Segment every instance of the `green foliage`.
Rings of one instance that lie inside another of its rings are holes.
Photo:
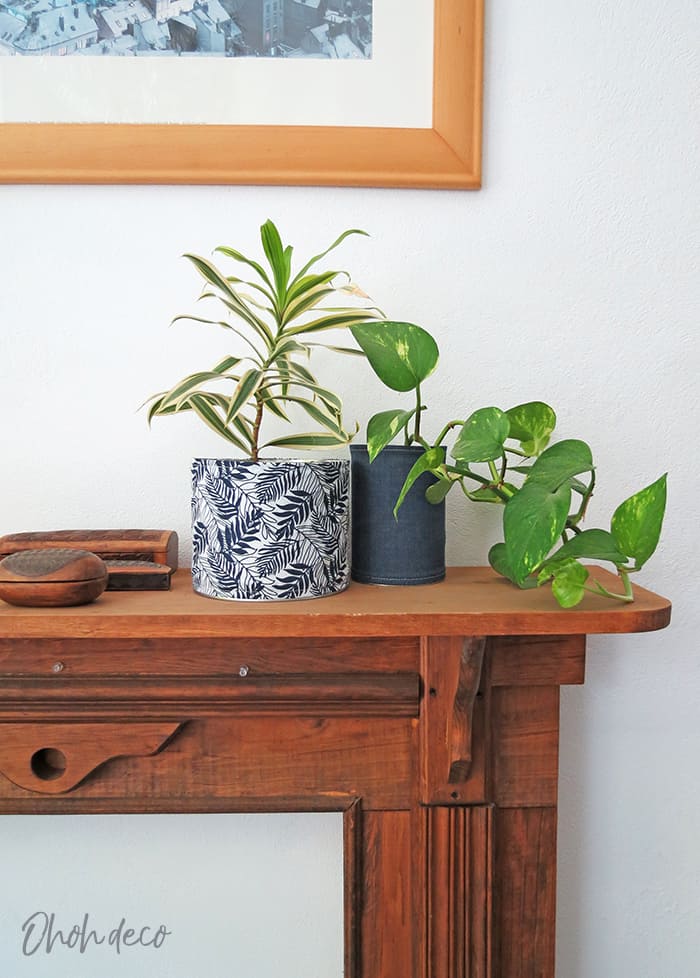
[[[353,336],[365,353],[370,364],[381,381],[391,389],[401,392],[413,390],[431,374],[437,365],[439,354],[437,345],[431,335],[419,326],[404,322],[385,321],[359,325],[352,328]]]
[[[553,595],[562,607],[574,607],[588,590],[626,602],[634,599],[628,575],[641,568],[658,546],[666,500],[666,475],[628,499],[615,510],[609,530],[580,528],[595,487],[595,468],[590,447],[581,440],[569,439],[549,444],[557,422],[554,410],[541,400],[523,403],[504,411],[494,406],[477,409],[465,420],[449,420],[432,443],[420,434],[421,417],[426,408],[422,401],[421,384],[436,368],[439,350],[429,333],[416,325],[399,322],[373,322],[351,326],[351,331],[377,376],[392,390],[415,393],[415,408],[383,411],[371,417],[366,431],[370,462],[401,432],[406,444],[417,443],[425,449],[408,474],[394,507],[395,517],[419,476],[429,471],[436,480],[426,491],[426,500],[439,505],[456,484],[470,501],[503,505],[503,541],[492,546],[488,562],[500,574],[523,589],[551,583]],[[581,559],[612,562],[623,583],[624,594],[611,593],[591,577]],[[449,450],[446,441],[451,432],[455,440]]]
[[[658,543],[666,505],[666,485],[667,477],[665,474],[654,483],[625,500],[614,513],[611,522],[611,533],[617,546],[635,561],[635,569],[640,569],[652,555]]]
[[[370,463],[399,433],[403,432],[405,444],[416,442],[428,447],[420,436],[421,416],[425,408],[421,396],[421,384],[433,373],[439,358],[439,350],[433,337],[421,327],[410,323],[384,320],[351,326],[351,332],[377,376],[390,389],[400,392],[414,391],[416,406],[410,411],[399,409],[379,413],[370,419],[367,430],[367,446]],[[412,420],[413,428],[408,430]]]
[[[476,410],[464,423],[451,452],[452,457],[460,463],[483,462],[495,460],[502,455],[505,441],[509,434],[510,425],[507,415],[494,406]]]
[[[530,402],[505,411],[492,407],[477,410],[465,421],[451,421],[444,427],[436,443],[428,448],[413,468],[431,472],[439,481],[425,495],[430,502],[440,502],[456,483],[471,501],[503,504],[503,541],[490,549],[489,562],[497,572],[522,588],[551,583],[553,595],[563,608],[578,605],[587,590],[623,601],[634,600],[628,574],[640,569],[656,549],[661,534],[666,498],[666,475],[620,504],[612,518],[610,530],[580,528],[595,487],[595,468],[590,447],[584,441],[569,439],[547,446],[557,421],[553,409],[541,402]],[[593,579],[581,559],[612,562],[623,583],[623,594],[612,593]],[[446,435],[455,429],[458,433],[450,454],[455,465],[437,462]],[[397,510],[413,483],[409,475],[397,503]],[[477,463],[487,463],[487,472],[473,467]]]
[[[217,301],[224,310],[223,319],[181,315],[175,319],[220,326],[234,334],[241,349],[240,355],[226,357],[210,370],[190,374],[168,391],[151,396],[148,418],[192,411],[215,432],[240,451],[256,460],[262,448],[273,446],[302,449],[345,445],[355,435],[343,427],[341,403],[337,395],[320,385],[307,365],[314,347],[321,346],[347,354],[359,351],[310,341],[306,338],[330,329],[351,328],[378,317],[378,310],[367,306],[325,306],[324,301],[342,295],[366,296],[352,284],[347,273],[339,270],[310,271],[348,236],[366,232],[356,229],[346,230],[324,251],[308,260],[295,275],[292,270],[292,247],[283,244],[277,227],[268,219],[259,230],[266,265],[224,245],[214,251],[254,272],[248,279],[223,272],[211,260],[192,254],[185,255],[206,283],[199,299]],[[319,429],[291,435],[261,443],[261,425],[267,413],[289,422],[287,407],[297,405]],[[344,276],[346,284],[337,284]]]

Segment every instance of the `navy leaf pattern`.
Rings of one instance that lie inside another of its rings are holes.
[[[319,597],[343,590],[349,584],[349,462],[345,460],[323,460],[308,462],[277,460],[195,459],[192,466],[193,582],[196,591],[208,596],[239,600],[278,600]]]

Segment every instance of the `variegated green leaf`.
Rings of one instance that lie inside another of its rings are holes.
[[[506,543],[500,542],[491,547],[488,554],[488,560],[490,565],[497,573],[506,578],[515,584],[518,584],[515,573],[509,562],[505,544]]]
[[[528,483],[509,500],[505,507],[503,521],[507,560],[519,584],[545,560],[563,531],[569,511],[571,496],[571,488],[565,483],[553,491],[545,485],[537,483]]]
[[[170,391],[164,396],[161,406],[163,408],[174,406],[177,411],[179,402],[187,398],[189,394],[200,389],[202,385],[212,380],[222,380],[222,375],[214,371],[200,371],[185,378],[181,381]]]
[[[442,447],[438,446],[426,450],[418,459],[409,472],[403,485],[393,510],[394,517],[396,518],[399,510],[406,496],[419,477],[425,473],[434,470],[439,470],[444,461],[444,451]]]
[[[258,393],[265,406],[265,408],[277,417],[286,422],[289,423],[290,419],[288,415],[284,410],[278,399],[273,396],[269,390],[264,390],[261,388]]]
[[[552,564],[547,564],[543,570],[538,576],[538,584],[546,583],[551,578],[553,595],[561,607],[568,608],[573,607],[580,603],[585,593],[585,584],[589,576],[587,568],[572,557]]]
[[[248,446],[226,426],[204,394],[193,394],[190,398],[190,403],[192,408],[204,423],[216,433],[233,444],[240,450],[246,453],[250,450],[250,446]]]
[[[601,529],[592,528],[583,531],[570,539],[557,550],[548,561],[548,565],[560,560],[571,558],[583,558],[609,561],[617,565],[622,565],[626,563],[627,557],[620,549],[612,534]]]
[[[438,361],[439,353],[437,345],[431,335],[420,326],[403,322],[364,322],[350,327],[354,337],[366,355],[372,368],[382,382],[391,389],[402,392],[414,390],[433,372]]]
[[[495,407],[487,407],[473,412],[464,424],[450,454],[459,462],[466,463],[492,461],[502,456],[504,443],[509,433],[509,423],[505,413]]]
[[[278,306],[281,309],[286,290],[289,277],[291,258],[291,250],[284,248],[277,228],[271,220],[267,220],[260,228],[260,234],[264,252],[272,269]]]
[[[536,460],[530,468],[526,482],[526,486],[536,483],[551,490],[555,490],[573,477],[585,472],[592,471],[594,467],[590,448],[584,441],[569,439],[554,444],[545,450]]]
[[[656,481],[627,499],[616,509],[611,522],[611,531],[616,543],[625,554],[634,559],[636,568],[640,569],[652,555],[657,547],[660,536],[665,510],[667,490],[667,476],[665,474]]]
[[[333,433],[346,438],[346,434],[339,423],[338,415],[332,415],[325,411],[317,404],[310,400],[303,398],[289,395],[283,400],[287,403],[293,403],[298,405],[315,421]]]
[[[518,440],[521,444],[522,450],[529,456],[539,455],[547,446],[550,437],[556,425],[556,415],[552,408],[543,402],[536,401],[522,404],[507,410],[506,415],[510,424],[510,430],[509,437]]]
[[[358,309],[357,311],[351,310],[340,312],[331,312],[326,309],[326,314],[310,322],[291,327],[286,330],[287,335],[298,335],[304,333],[310,333],[343,327],[347,327],[364,322],[369,318],[369,309]]]
[[[212,325],[217,325],[236,334],[240,338],[253,350],[253,357],[247,357],[255,362],[261,363],[262,361],[257,349],[248,336],[240,330],[229,323],[221,320],[214,320],[183,314],[173,318],[171,325],[178,321],[185,320]],[[219,296],[213,293],[207,293],[202,296],[205,298],[214,298],[218,301],[223,301]]]
[[[368,454],[370,463],[375,459],[385,446],[389,444],[401,430],[405,430],[410,420],[415,414],[415,408],[409,411],[393,410],[378,413],[371,418],[367,426],[367,442]]]
[[[244,409],[260,386],[264,378],[264,373],[258,370],[252,369],[242,375],[236,388],[231,397],[224,423],[228,424]]]
[[[329,247],[322,252],[312,257],[303,267],[292,282],[292,286],[305,276],[309,270],[323,258],[340,245],[347,237],[357,234],[364,236],[368,236],[366,231],[358,229],[348,229],[341,234]]]
[[[261,279],[270,289],[274,295],[274,288],[264,268],[257,262],[247,257],[240,252],[228,246],[220,246],[215,248],[215,252],[220,253],[229,257],[254,269]]]
[[[276,301],[274,294],[264,286],[252,281],[243,279],[233,275],[225,275],[227,281],[233,285],[242,285],[258,292],[267,302],[270,306],[274,306]]]
[[[336,290],[331,287],[319,287],[318,289],[304,294],[300,296],[292,302],[288,302],[283,311],[281,317],[281,324],[286,328],[290,322],[292,322],[305,313],[317,308],[324,298],[328,296],[333,295]]]
[[[305,345],[292,338],[282,336],[275,345],[270,356],[272,361],[276,362],[293,354],[307,355],[307,351]]]
[[[286,298],[287,304],[292,303],[301,297],[309,293],[330,285],[335,278],[342,273],[334,269],[328,271],[311,275],[306,275],[301,278],[297,277],[290,285],[287,291]]]
[[[346,355],[351,355],[357,357],[364,357],[363,351],[354,348],[342,347],[335,345],[320,343],[305,343],[306,348],[316,348],[325,349],[329,351]]]
[[[266,442],[263,447],[283,447],[293,449],[336,447],[345,445],[349,442],[349,437],[341,437],[329,432],[325,433],[321,432],[311,432],[285,436]]]
[[[453,480],[446,478],[441,478],[426,489],[425,497],[428,502],[434,505],[440,504],[446,497],[455,483]]]

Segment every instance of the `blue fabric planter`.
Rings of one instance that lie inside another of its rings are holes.
[[[426,584],[442,580],[445,575],[445,504],[433,505],[425,501],[425,489],[436,480],[428,473],[421,475],[407,495],[398,513],[398,521],[394,518],[393,509],[408,472],[424,450],[419,447],[387,446],[370,465],[366,445],[351,445],[352,527],[352,579],[364,583],[406,585]]]
[[[345,460],[320,460],[316,461],[207,459],[195,459],[192,464],[193,586],[196,592],[211,597],[233,600],[283,600],[321,597],[343,591],[349,584],[349,462]]]

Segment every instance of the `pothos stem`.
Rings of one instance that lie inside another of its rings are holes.
[[[416,410],[415,415],[414,438],[415,442],[420,440],[421,415],[423,410],[420,387],[420,384],[416,384]]]

